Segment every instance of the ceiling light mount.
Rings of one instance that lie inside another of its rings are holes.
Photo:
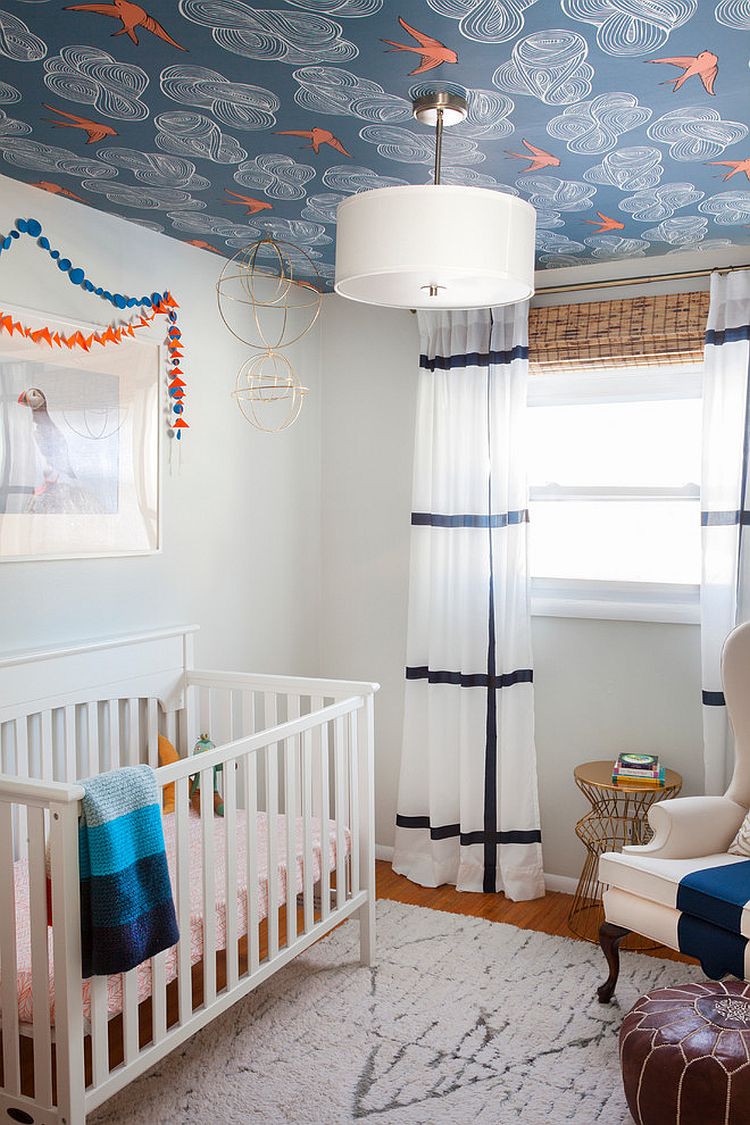
[[[453,169],[454,184],[441,184],[442,131],[466,119],[468,108],[466,98],[445,90],[420,92],[413,101],[413,114],[420,123],[435,127],[435,153],[433,183],[381,188],[354,194],[337,207],[335,291],[343,297],[368,304],[399,308],[466,309],[505,305],[528,299],[534,292],[535,209],[502,185],[492,189],[463,186],[460,182],[461,167]]]

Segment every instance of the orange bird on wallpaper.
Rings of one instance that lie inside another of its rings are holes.
[[[422,64],[409,73],[414,75],[428,71],[437,67],[446,62],[455,64],[458,60],[457,53],[438,40],[419,31],[407,24],[403,18],[399,16],[399,23],[405,31],[413,37],[419,45],[405,45],[382,38],[382,42],[389,44],[393,49],[417,53],[422,56]]]
[[[157,20],[147,13],[144,8],[127,0],[113,0],[113,3],[93,4],[80,4],[67,7],[63,10],[74,11],[85,11],[112,17],[120,20],[124,26],[113,34],[114,37],[126,34],[136,46],[140,43],[135,32],[137,27],[149,32],[178,49],[184,51],[188,50],[174,40]]]
[[[711,95],[715,94],[714,85],[718,72],[718,56],[706,49],[696,56],[673,57],[650,60],[646,60],[651,63],[668,64],[683,68],[683,73],[674,80],[670,79],[664,84],[673,83],[673,92],[678,91],[690,77],[695,76],[699,77],[706,91]]]
[[[529,150],[529,154],[507,151],[508,155],[522,159],[528,159],[532,162],[522,171],[525,173],[539,171],[547,167],[558,167],[560,164],[560,159],[540,148],[523,139],[522,144]]]
[[[215,254],[223,256],[221,251],[204,240],[196,239],[191,240],[187,240],[188,244],[200,249],[213,252]]]
[[[242,205],[246,207],[245,214],[252,215],[267,209],[273,209],[270,203],[230,191],[229,189],[225,189],[227,195],[235,196],[235,199],[228,201],[231,205]]]
[[[70,120],[67,121],[52,121],[56,127],[63,127],[78,128],[84,130],[88,135],[87,144],[99,143],[106,137],[113,137],[119,135],[111,126],[70,113],[44,103],[44,107]]]
[[[624,230],[624,224],[616,219],[607,216],[597,210],[598,220],[586,220],[584,221],[597,227],[595,233],[605,233],[611,231],[620,230]]]
[[[750,179],[750,157],[740,161],[713,161],[708,163],[712,165],[725,166],[730,168],[730,171],[723,176],[723,180],[728,180],[738,173],[744,173],[749,181]]]
[[[44,190],[54,195],[61,195],[75,201],[83,203],[85,202],[82,198],[60,185],[46,181],[40,181],[31,185],[32,186]]]
[[[305,147],[311,147],[316,155],[319,153],[319,149],[322,144],[327,144],[347,157],[351,158],[351,154],[345,149],[342,143],[333,133],[328,130],[317,127],[312,128],[314,129],[308,131],[300,130],[291,130],[277,131],[276,135],[289,135],[303,137],[309,139],[311,143]]]

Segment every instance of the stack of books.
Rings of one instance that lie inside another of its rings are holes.
[[[620,753],[613,766],[612,781],[616,784],[637,784],[656,787],[664,787],[665,781],[665,774],[664,767],[660,766],[658,756],[654,755],[625,753]]]

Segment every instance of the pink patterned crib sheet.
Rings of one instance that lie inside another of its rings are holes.
[[[28,865],[26,859],[14,863],[16,914],[18,1011],[21,1023],[33,1023],[33,1013]],[[201,818],[191,807],[188,819],[190,914],[190,963],[195,964],[203,957],[204,935]],[[214,836],[214,882],[216,950],[224,949],[226,944],[226,843],[225,820],[215,816],[212,821]],[[234,846],[237,873],[236,924],[238,937],[245,936],[248,928],[247,866],[246,862],[247,828],[244,810],[237,810]],[[268,855],[269,820],[265,812],[256,815],[258,920],[267,918],[269,900]],[[288,875],[286,856],[286,817],[276,816],[276,838],[279,906],[284,905],[287,899]],[[176,827],[174,813],[163,816],[165,842],[172,887],[176,894]],[[304,869],[303,821],[297,818],[294,896],[303,891]],[[123,1010],[123,975],[108,976],[108,1016],[114,1016]],[[320,879],[322,870],[320,818],[312,824],[312,852],[313,884]],[[151,962],[146,961],[135,969],[139,1003],[152,995]],[[55,999],[52,930],[49,926],[48,935],[50,1013],[54,1024]],[[174,946],[165,953],[165,975],[167,984],[177,978],[178,946]],[[328,822],[329,871],[334,872],[337,861],[336,825]],[[91,1008],[91,980],[83,983],[83,1015],[88,1020]],[[350,853],[351,837],[349,830],[343,829],[345,858]]]

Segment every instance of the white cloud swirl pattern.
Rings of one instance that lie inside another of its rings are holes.
[[[32,132],[31,127],[26,123],[9,116],[0,108],[0,139],[16,137],[28,134]]]
[[[517,186],[523,191],[529,193],[529,202],[540,211],[575,211],[586,210],[591,207],[591,201],[596,192],[596,188],[579,181],[562,180],[553,176],[529,176],[520,177],[517,181]]]
[[[647,132],[650,139],[668,144],[671,158],[678,161],[688,161],[709,160],[719,155],[730,145],[742,140],[748,133],[748,127],[739,122],[722,120],[716,109],[699,106],[685,106],[667,112],[649,126]]]
[[[637,191],[655,187],[661,180],[663,174],[662,155],[660,150],[649,146],[634,146],[620,149],[605,155],[600,164],[587,169],[584,173],[584,179],[591,183],[617,187],[622,191]]]
[[[468,91],[468,110],[466,119],[456,127],[456,135],[486,140],[502,139],[512,134],[515,128],[508,118],[514,109],[514,102],[503,94],[496,91],[473,89]]]
[[[100,115],[122,121],[142,121],[149,116],[149,107],[140,99],[150,81],[146,73],[140,66],[121,62],[100,48],[80,45],[61,48],[59,55],[47,59],[44,64],[44,83],[55,95],[74,102],[94,106]]]
[[[410,120],[412,116],[412,104],[405,99],[386,92],[377,82],[362,78],[345,69],[321,66],[305,66],[293,72],[293,76],[298,85],[294,102],[309,112],[352,116],[373,123],[396,123]]]
[[[441,182],[449,185],[487,188],[500,191],[506,194],[519,195],[518,190],[514,187],[497,181],[495,177],[482,172],[478,172],[474,167],[453,167],[449,165],[441,168]],[[428,182],[432,182],[432,173],[430,173]]]
[[[558,234],[546,229],[541,229],[536,231],[536,246],[539,251],[555,255],[564,254],[569,255],[580,254],[585,248],[583,243],[573,240],[562,234]]]
[[[565,108],[561,114],[551,119],[547,125],[547,132],[553,137],[564,140],[569,151],[578,154],[592,155],[605,152],[614,147],[623,134],[645,124],[652,117],[652,109],[639,105],[636,96],[625,92],[610,92]]]
[[[497,68],[493,76],[493,83],[503,91],[534,97],[547,105],[564,105],[580,101],[590,94],[594,68],[587,62],[588,48],[586,42],[580,35],[569,30],[553,29],[532,33],[514,44],[510,60]]]
[[[712,216],[715,222],[720,225],[744,225],[750,223],[750,191],[730,190],[711,196],[699,205],[699,209],[702,213]]]
[[[23,136],[6,134],[3,128],[4,121],[0,118],[0,150],[7,162],[17,167],[48,174],[53,176],[68,175],[81,179],[85,177],[94,178],[104,178],[118,175],[116,169],[111,166],[93,158],[82,157],[67,149],[38,142]]]
[[[257,60],[283,62],[294,65],[309,63],[344,62],[355,58],[359,52],[355,45],[343,37],[341,25],[327,18],[308,11],[287,12],[254,8],[240,0],[180,0],[180,12],[191,22],[210,28],[215,42],[230,53]]]
[[[297,162],[289,155],[274,153],[261,153],[256,157],[241,164],[234,173],[234,180],[241,186],[255,190],[260,190],[270,198],[284,200],[293,200],[305,198],[306,193],[305,184],[316,175],[315,169],[309,165]]]
[[[724,0],[716,6],[715,17],[720,24],[736,30],[750,30],[750,0]]]
[[[117,167],[131,172],[136,181],[153,187],[171,187],[201,191],[210,187],[210,181],[197,174],[195,165],[189,160],[182,157],[160,153],[145,153],[125,147],[114,147],[99,150],[99,157]]]
[[[401,127],[369,125],[360,130],[360,137],[369,143],[375,144],[381,157],[409,164],[420,163],[431,164],[434,160],[434,143],[431,134],[417,134]],[[443,141],[443,158],[447,164],[473,164],[483,162],[486,157],[479,150],[473,140],[448,134]]]
[[[16,16],[0,8],[0,56],[4,56],[16,62],[37,62],[44,58],[47,53],[46,43],[40,38],[31,32],[27,25]]]
[[[601,50],[611,55],[630,57],[644,55],[660,49],[667,41],[671,33],[689,21],[699,8],[696,0],[616,0],[561,0],[561,8],[568,17],[597,26],[597,42]]]
[[[377,13],[382,8],[383,0],[286,0],[286,2],[300,8],[322,12],[328,15],[334,15],[340,18],[366,18]]]
[[[649,244],[641,239],[622,237],[612,234],[606,234],[584,240],[586,245],[592,248],[592,259],[619,259],[644,256]]]
[[[160,210],[167,211],[171,208],[181,208],[192,209],[205,208],[206,204],[202,201],[194,199],[188,192],[175,188],[134,186],[94,179],[82,181],[82,188],[88,192],[102,194],[111,202],[119,206],[131,207],[141,210]]]
[[[439,15],[459,21],[459,29],[464,38],[482,43],[501,43],[516,39],[524,28],[524,12],[533,6],[538,0],[427,0],[429,7]]]
[[[238,164],[247,157],[247,152],[234,137],[222,132],[218,125],[209,118],[199,113],[186,110],[164,112],[156,117],[154,123],[157,128],[155,143],[164,151],[183,156],[206,159],[218,164]]]
[[[652,241],[657,241],[680,247],[691,246],[696,243],[702,241],[708,226],[708,220],[700,216],[685,216],[666,219],[657,226],[643,232],[643,237]]]
[[[623,199],[619,205],[620,209],[630,214],[636,222],[658,222],[672,217],[676,210],[700,201],[704,196],[704,192],[697,190],[692,183],[667,183],[655,188],[642,190],[630,197]]]
[[[15,87],[4,81],[0,81],[0,104],[12,104],[21,101],[21,94]]]
[[[161,90],[168,98],[181,104],[195,106],[209,110],[220,122],[236,129],[247,130],[270,129],[276,124],[275,114],[280,104],[278,97],[268,89],[253,85],[231,81],[218,72],[200,66],[174,65],[164,69],[161,74]]]
[[[306,204],[300,214],[300,218],[319,223],[335,223],[337,207],[347,196],[341,193],[333,192],[319,193],[308,197]]]
[[[336,192],[353,193],[394,186],[402,186],[407,182],[399,178],[381,176],[368,167],[348,165],[335,165],[328,168],[324,173],[322,179],[324,185]]]

